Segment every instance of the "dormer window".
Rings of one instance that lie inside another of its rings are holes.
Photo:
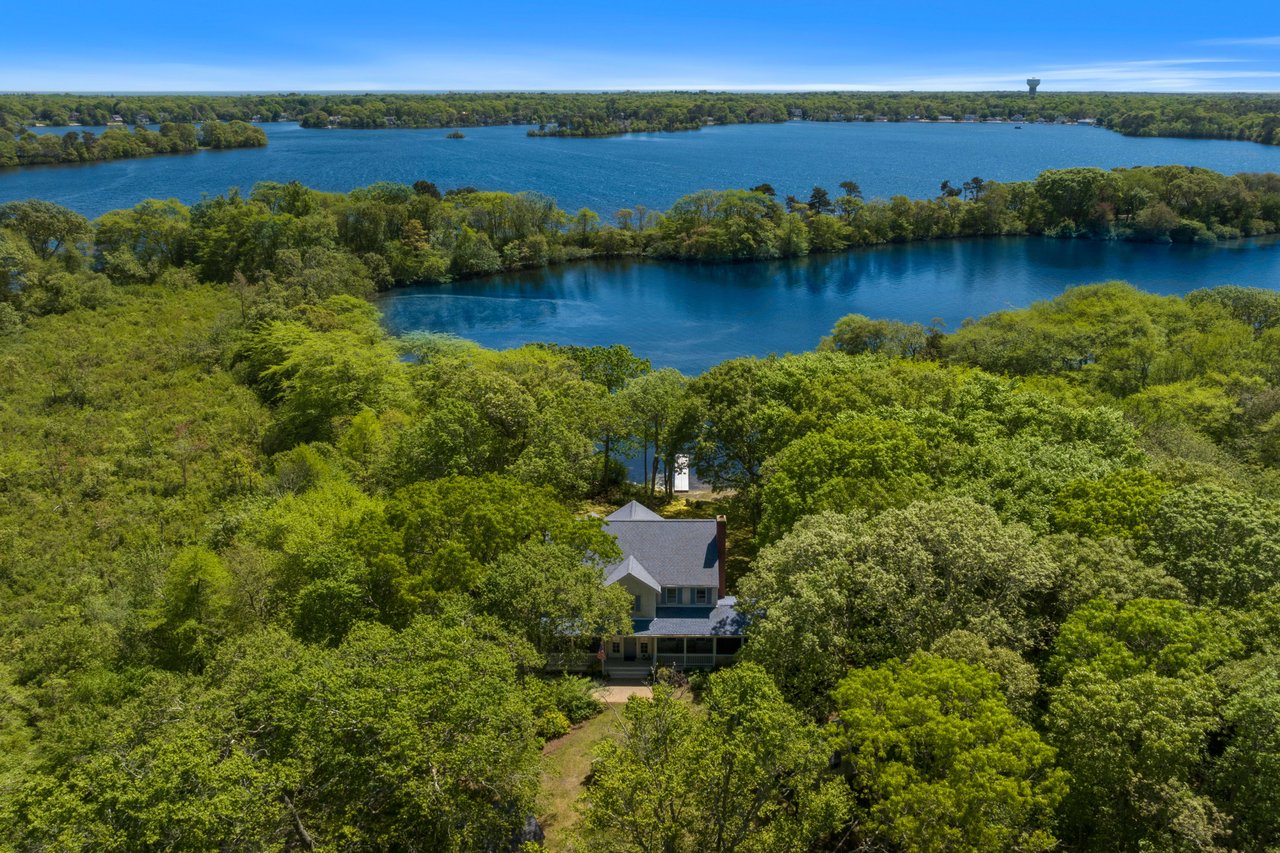
[[[679,604],[681,596],[680,595],[681,590],[677,587],[667,587],[663,589],[663,604]]]
[[[699,604],[704,604],[708,603],[708,590],[704,587],[695,588],[695,596],[694,603]]]

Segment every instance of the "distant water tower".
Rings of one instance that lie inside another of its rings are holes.
[[[1035,76],[1026,80],[1029,89],[1030,97],[1034,98],[1036,95],[1037,89],[1040,84],[1041,80]]]

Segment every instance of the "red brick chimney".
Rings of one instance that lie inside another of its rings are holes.
[[[718,579],[719,587],[718,596],[723,599],[726,595],[726,561],[727,539],[727,523],[725,515],[717,515],[716,520],[716,539],[718,562]]]

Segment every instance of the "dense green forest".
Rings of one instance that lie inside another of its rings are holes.
[[[499,352],[441,334],[387,335],[366,296],[390,281],[461,275],[597,252],[615,238],[630,251],[689,258],[759,257],[771,238],[781,254],[832,222],[854,230],[867,209],[904,212],[880,238],[917,238],[924,211],[1015,216],[1024,230],[1120,230],[1159,205],[1194,234],[1275,230],[1275,176],[1224,176],[1188,169],[1054,172],[1026,185],[968,187],[930,203],[862,203],[851,186],[828,214],[820,197],[787,209],[764,192],[693,196],[660,218],[635,210],[610,227],[532,196],[379,185],[341,196],[272,184],[187,207],[157,200],[90,221],[38,200],[0,208],[0,850],[341,850],[488,851],[519,849],[527,816],[537,813],[541,745],[599,710],[583,678],[546,676],[542,661],[627,626],[630,602],[600,581],[615,548],[591,512],[635,497],[667,507],[666,483],[623,483],[620,456],[690,454],[735,532],[731,590],[753,617],[741,664],[695,681],[692,705],[665,688],[624,708],[620,732],[599,746],[574,843],[584,851],[1270,851],[1280,839],[1280,293],[1231,286],[1163,298],[1115,282],[1077,288],[1052,301],[978,319],[953,332],[850,315],[809,353],[728,361],[690,378],[618,348],[530,346]]]
[[[954,118],[1047,120],[1088,118],[1125,135],[1234,139],[1280,144],[1280,97],[1262,94],[1041,93],[1033,100],[1024,92],[895,92],[760,93],[676,92],[530,93],[367,94],[357,95],[278,94],[274,95],[0,95],[0,127],[12,130],[31,123],[104,125],[115,116],[130,124],[164,121],[195,122],[212,119],[250,121],[300,120],[307,127],[376,128],[478,126],[498,124],[532,124],[531,135],[601,136],[627,132],[690,130],[709,124],[777,122],[795,119],[822,121],[861,121]]]
[[[262,129],[237,120],[226,123],[208,119],[199,128],[189,123],[161,123],[158,132],[137,125],[132,132],[120,127],[110,127],[100,135],[90,131],[71,131],[64,134],[37,134],[27,130],[14,134],[0,127],[0,167],[102,161],[172,153],[189,153],[203,148],[222,149],[265,146],[268,142],[266,134]]]

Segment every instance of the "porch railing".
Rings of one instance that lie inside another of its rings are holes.
[[[657,666],[676,666],[684,668],[691,668],[710,667],[732,663],[733,656],[717,656],[713,654],[682,654],[658,653],[657,658]]]

